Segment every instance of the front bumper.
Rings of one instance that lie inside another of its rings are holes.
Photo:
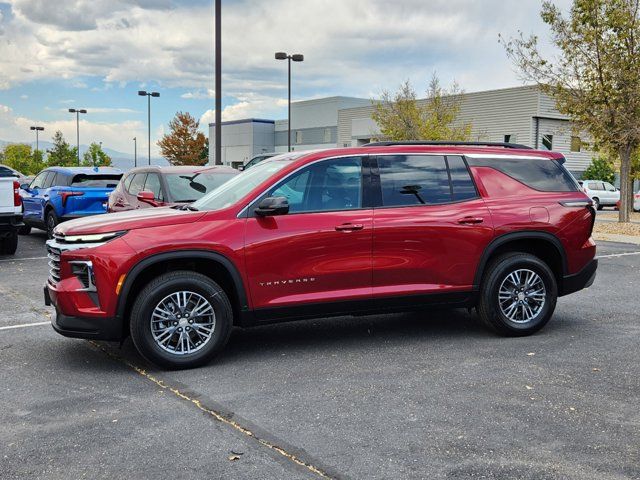
[[[44,291],[44,297],[45,305],[49,306],[53,305],[56,309],[55,316],[52,320],[52,326],[56,332],[66,337],[110,341],[121,341],[123,338],[123,329],[122,320],[118,317],[77,317],[65,315],[61,313],[56,305],[55,296],[52,296],[49,289],[45,284]]]
[[[567,295],[589,287],[593,284],[596,276],[596,272],[598,264],[598,259],[594,259],[579,272],[572,275],[563,276],[562,288],[560,289],[559,296]]]

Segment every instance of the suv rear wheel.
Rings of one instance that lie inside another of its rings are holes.
[[[550,319],[555,309],[558,294],[556,278],[548,265],[535,256],[524,253],[511,253],[496,258],[489,266],[481,286],[480,297],[477,310],[481,320],[488,326],[500,334],[508,336],[521,336],[533,334],[542,328]]]
[[[131,311],[130,328],[132,339],[139,352],[149,361],[162,367],[179,369],[196,367],[207,363],[224,348],[231,331],[233,322],[233,311],[227,295],[219,285],[204,275],[189,271],[177,271],[163,274],[151,282],[139,293]]]

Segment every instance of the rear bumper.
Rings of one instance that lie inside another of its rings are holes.
[[[10,213],[12,214],[0,214],[0,235],[16,231],[18,229],[24,225],[23,220],[23,216],[20,214]]]
[[[58,333],[66,337],[110,341],[119,341],[123,339],[122,320],[117,317],[77,317],[65,315],[61,313],[52,298],[46,284],[44,290],[44,297],[45,305],[52,305],[57,308],[52,323],[53,329]]]
[[[581,271],[575,274],[564,276],[561,291],[559,292],[559,296],[567,295],[589,287],[593,284],[596,276],[596,272],[598,264],[598,259],[593,259],[590,263],[585,266]]]

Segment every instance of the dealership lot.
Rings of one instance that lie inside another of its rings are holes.
[[[129,340],[120,347],[63,338],[46,325],[52,310],[42,304],[42,286],[47,274],[43,232],[21,238],[17,257],[0,257],[0,426],[2,478],[76,478],[151,477],[170,474],[177,478],[343,478],[640,479],[640,320],[640,246],[608,243],[599,246],[600,266],[594,287],[559,300],[555,317],[542,332],[532,337],[505,339],[489,334],[465,310],[306,321],[234,332],[226,351],[211,365],[192,371],[164,372],[148,366],[135,352]]]

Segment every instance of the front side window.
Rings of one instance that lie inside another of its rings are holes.
[[[611,184],[607,182],[604,182],[604,186],[607,191],[611,192],[615,192],[617,191],[616,187]]]
[[[377,158],[382,192],[382,202],[384,206],[399,206],[429,204],[438,204],[452,202],[451,189],[444,156],[399,156],[381,156]]]
[[[163,197],[162,192],[159,175],[154,173],[149,173],[146,179],[144,189],[145,191],[149,191],[153,193],[156,200],[163,201]]]
[[[42,188],[43,185],[49,172],[47,171],[43,171],[35,177],[30,186],[31,189],[37,189]]]
[[[293,174],[269,191],[266,196],[284,196],[289,200],[289,214],[308,212],[348,210],[361,208],[362,204],[362,159],[358,157],[335,159],[318,162],[308,166]]]

